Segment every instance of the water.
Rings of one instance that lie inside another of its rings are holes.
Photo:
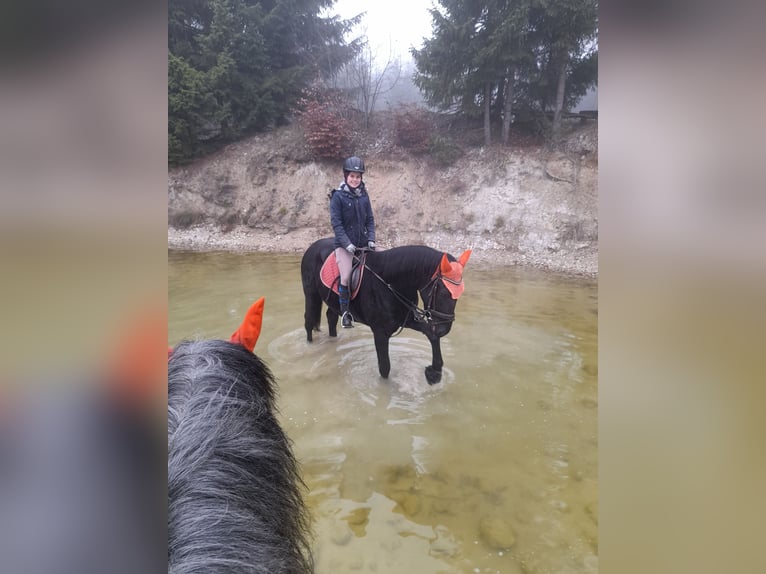
[[[169,252],[169,344],[184,338],[227,338],[237,327],[248,306],[261,295],[266,297],[263,331],[255,350],[270,366],[279,380],[281,419],[302,467],[314,520],[316,573],[489,573],[598,572],[597,413],[597,289],[594,281],[574,280],[546,274],[468,264],[465,274],[466,289],[456,308],[457,317],[451,333],[441,341],[445,364],[442,383],[429,387],[423,373],[432,356],[425,336],[407,329],[391,341],[391,375],[387,381],[379,377],[371,331],[363,324],[329,339],[323,314],[323,329],[310,345],[305,339],[299,256],[260,254],[195,253]]]

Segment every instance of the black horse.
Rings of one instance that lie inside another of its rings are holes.
[[[463,290],[462,271],[470,256],[470,250],[464,252],[457,260],[451,255],[426,246],[402,246],[387,250],[367,252],[359,293],[350,301],[350,310],[355,320],[369,326],[373,332],[380,374],[384,379],[390,374],[389,339],[404,326],[422,332],[429,339],[432,349],[432,364],[426,367],[425,374],[429,385],[441,381],[443,362],[440,346],[440,338],[448,334],[455,318],[455,307],[459,296]],[[305,298],[305,327],[308,341],[312,342],[312,331],[319,331],[323,300],[327,305],[326,314],[330,336],[336,337],[339,308],[338,294],[323,284],[319,271],[327,258],[334,250],[332,237],[315,241],[305,252],[301,264],[302,281]],[[418,307],[418,292],[424,304],[424,308]]]
[[[309,516],[301,492],[304,485],[288,438],[280,426],[276,414],[276,383],[270,369],[251,351],[260,331],[261,316],[255,304],[240,328],[229,341],[219,340],[183,341],[170,351],[168,365],[168,573],[175,574],[198,572],[233,572],[257,574],[306,574],[313,571],[310,544]]]

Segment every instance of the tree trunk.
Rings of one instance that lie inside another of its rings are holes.
[[[516,65],[515,65],[510,68],[506,82],[504,106],[503,113],[502,136],[502,141],[505,146],[509,143],[510,126],[512,115],[512,109],[513,93],[515,82]]]
[[[485,85],[484,106],[484,135],[485,145],[488,146],[491,144],[491,132],[490,113],[491,83],[487,82]]]
[[[554,142],[558,143],[561,127],[561,121],[564,99],[566,83],[567,60],[566,55],[562,55],[560,62],[560,66],[557,86],[557,90],[553,123],[553,136]]]

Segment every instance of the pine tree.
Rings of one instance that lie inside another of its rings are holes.
[[[538,74],[535,93],[543,110],[553,109],[552,134],[554,141],[559,139],[562,111],[583,95],[588,87],[596,83],[597,75],[598,0],[535,0],[531,16],[533,31],[531,36],[538,56]]]
[[[562,111],[567,103],[580,96],[596,80],[597,46],[597,0],[437,0],[438,6],[431,10],[433,36],[424,43],[422,50],[411,50],[417,69],[414,79],[428,103],[439,108],[472,116],[483,115],[485,145],[491,142],[491,125],[494,118],[502,117],[502,142],[507,143],[515,107],[546,111],[549,107],[555,109],[553,133],[557,133]]]
[[[321,16],[322,11],[334,4],[334,0],[169,0],[169,160],[174,163],[189,159],[250,133],[284,123],[302,92],[317,76],[331,73],[353,57],[353,46],[347,46],[343,38],[349,24],[336,17]]]

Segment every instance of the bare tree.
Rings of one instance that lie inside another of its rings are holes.
[[[365,41],[362,49],[352,62],[346,65],[342,73],[345,80],[346,87],[356,99],[358,108],[362,111],[364,119],[364,129],[369,128],[370,120],[380,96],[390,91],[395,87],[401,76],[401,62],[399,57],[395,55],[392,47],[389,43],[389,50],[384,63],[378,52],[370,47],[369,41]]]

